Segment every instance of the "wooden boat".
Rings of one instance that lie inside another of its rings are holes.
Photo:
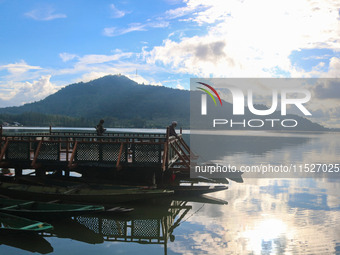
[[[82,185],[87,188],[100,189],[100,190],[109,189],[131,189],[136,188],[136,186],[120,185],[112,185],[103,183],[99,184],[93,183],[85,183],[78,180],[80,178],[70,178],[61,180],[56,178],[43,178],[32,176],[27,177],[22,177],[18,178],[19,182],[23,184],[38,185],[42,186],[43,185],[62,187],[76,187]],[[204,179],[195,179],[191,182],[181,182],[177,185],[169,186],[164,186],[165,189],[174,191],[174,195],[186,195],[190,196],[195,195],[199,195],[209,193],[216,192],[228,189],[227,185],[216,185],[217,183],[213,185],[195,185],[200,182],[196,181]],[[148,186],[138,186],[138,188],[146,189]]]
[[[121,189],[123,188],[113,186],[103,189],[95,188],[91,188],[81,185],[70,187],[56,187],[46,186],[28,185],[12,183],[4,183],[0,183],[0,194],[10,197],[30,200],[34,197],[35,200],[44,201],[51,201],[55,200],[64,202],[85,203],[99,204],[103,205],[119,203],[137,200],[154,198],[166,196],[173,194],[173,191],[162,189],[129,188]]]
[[[51,177],[47,176],[43,177],[31,176],[23,176],[16,178],[16,181],[9,181],[23,184],[31,185],[46,186],[65,187],[69,188],[83,186],[84,188],[99,189],[112,189],[116,190],[118,189],[122,190],[139,188],[140,189],[148,189],[151,187],[147,186],[124,185],[118,184],[110,184],[106,182],[101,182],[99,183],[95,182],[91,182],[85,181],[80,178],[76,177],[63,177],[53,176]]]
[[[50,203],[46,203],[34,201],[20,200],[0,198],[0,212],[12,214],[23,217],[34,219],[50,218],[52,219],[59,218],[63,218],[96,212],[104,211],[104,206],[86,205],[64,204]]]
[[[36,233],[41,232],[48,231],[53,229],[53,226],[47,223],[31,220],[25,218],[12,215],[3,213],[0,213],[0,233],[4,234],[15,233],[15,234],[20,233],[25,233],[34,232]]]

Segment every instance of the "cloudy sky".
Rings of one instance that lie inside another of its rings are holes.
[[[338,78],[340,74],[340,1],[332,0],[209,0],[117,0],[113,1],[51,0],[0,0],[0,107],[16,105],[39,100],[67,85],[75,82],[91,80],[109,74],[121,73],[141,83],[160,85],[176,88],[189,89],[190,77],[307,77]],[[340,94],[338,86],[332,84],[330,93],[325,92],[323,87],[318,86],[318,93],[332,98]]]

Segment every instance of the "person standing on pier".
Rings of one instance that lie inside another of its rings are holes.
[[[175,121],[173,121],[171,125],[169,127],[169,136],[175,136],[177,138],[178,136],[175,130],[176,126],[177,126],[177,122]]]
[[[103,126],[104,122],[104,121],[102,118],[99,123],[96,127],[96,131],[98,136],[102,136],[106,130]]]

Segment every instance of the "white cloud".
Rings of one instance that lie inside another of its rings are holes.
[[[169,22],[165,21],[160,21],[158,22],[149,22],[144,24],[140,23],[131,23],[127,28],[123,28],[111,27],[104,28],[103,33],[104,36],[112,37],[121,35],[126,34],[131,32],[140,31],[147,31],[149,27],[150,28],[163,28],[169,26]]]
[[[87,65],[100,64],[109,62],[116,61],[120,60],[124,58],[128,58],[132,56],[132,53],[126,52],[128,53],[125,53],[121,52],[116,54],[110,55],[104,55],[94,54],[86,55],[82,57],[79,57],[79,62],[76,64],[79,66]]]
[[[185,16],[193,13],[193,12],[205,9],[210,5],[209,2],[205,1],[186,1],[186,4],[188,4],[184,7],[180,7],[175,9],[167,10],[165,14],[168,19],[173,19]]]
[[[327,74],[323,75],[329,78],[339,78],[340,76],[340,59],[335,57],[332,57],[330,60],[329,65],[329,69],[327,73]]]
[[[89,72],[84,74],[74,82],[88,82],[99,78],[105,76],[112,74],[113,73],[103,72]]]
[[[38,100],[42,99],[51,94],[55,93],[57,90],[56,86],[50,82],[51,75],[45,75],[47,76],[43,76],[37,81],[33,81],[32,83],[28,82],[26,82],[24,88],[23,86],[23,91],[26,96],[33,99]]]
[[[48,21],[56,19],[64,18],[68,17],[64,14],[60,13],[55,13],[55,11],[52,7],[48,6],[47,7],[43,7],[38,9],[35,9],[29,12],[25,13],[25,17],[26,16],[35,20],[42,21]]]
[[[327,0],[322,2],[303,0],[297,2],[292,0],[282,1],[261,0],[257,1],[248,0],[242,1],[232,0],[228,1],[218,0],[207,1],[201,0],[188,0],[185,7],[178,8],[167,12],[169,16],[178,17],[193,11],[191,17],[185,21],[193,22],[207,30],[205,34],[199,36],[183,37],[176,41],[172,39],[164,40],[163,45],[155,47],[149,52],[145,56],[149,63],[161,63],[170,68],[175,72],[192,74],[199,76],[228,77],[269,77],[278,76],[277,70],[288,73],[295,77],[304,76],[305,70],[298,70],[292,66],[289,57],[293,50],[319,48],[340,49],[338,9],[340,8],[340,2]]]
[[[64,61],[62,62],[67,62],[77,57],[77,55],[64,52],[65,53],[60,53],[59,55],[62,60]]]
[[[110,7],[111,13],[111,17],[114,18],[121,18],[121,17],[125,16],[126,12],[123,11],[118,9],[114,4],[111,4]]]
[[[140,23],[131,23],[128,28],[122,28],[112,27],[104,28],[103,33],[103,35],[110,37],[118,36],[121,35],[132,32],[137,31],[146,31],[145,25],[144,25]]]
[[[0,66],[0,70],[7,70],[10,74],[15,75],[20,75],[31,70],[38,70],[42,69],[41,67],[37,66],[33,66],[29,65],[23,60],[22,59],[19,63],[9,64]]]
[[[132,80],[138,83],[139,84],[149,85],[156,86],[163,86],[161,82],[157,82],[153,79],[147,79],[144,77],[140,75],[130,74],[126,74],[127,77]]]
[[[105,55],[93,54],[81,56],[77,56],[72,68],[63,69],[54,72],[54,75],[76,75],[79,77],[68,83],[77,82],[85,82],[89,81],[108,75],[122,74],[137,82],[137,83],[150,85],[162,86],[162,82],[154,80],[152,73],[159,71],[157,67],[143,64],[135,60],[139,59],[139,54],[134,53],[130,52],[123,52],[120,50],[113,50],[115,54],[109,55]],[[143,73],[144,72],[149,73],[147,77],[135,72],[137,71]],[[134,61],[130,60],[134,58]]]
[[[16,102],[15,105],[21,105],[24,103],[40,100],[51,94],[56,92],[58,90],[57,86],[50,82],[51,75],[47,75],[45,76],[41,76],[41,78],[32,82],[15,82],[11,81],[6,83],[6,84],[2,82],[0,85],[0,99],[8,102],[3,104],[3,106],[12,106],[15,104],[12,102]],[[3,88],[6,87],[6,89]]]
[[[177,89],[184,90],[185,89],[182,85],[178,84],[176,86]]]

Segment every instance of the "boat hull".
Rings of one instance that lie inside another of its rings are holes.
[[[84,205],[61,204],[51,203],[46,203],[34,201],[20,200],[0,198],[0,212],[11,214],[32,219],[39,219],[52,218],[50,219],[63,218],[87,214],[104,211],[104,206]]]
[[[0,213],[0,234],[18,234],[18,233],[22,234],[27,233],[36,233],[48,231],[53,230],[53,226],[47,223],[31,220],[25,218],[12,215],[3,213]]]
[[[123,189],[95,189],[79,187],[65,188],[67,187],[54,187],[30,185],[26,185],[11,183],[0,183],[0,194],[13,198],[41,201],[55,201],[79,203],[104,205],[120,203],[144,199],[148,199],[171,195],[173,191],[154,189],[143,189],[139,188]]]

